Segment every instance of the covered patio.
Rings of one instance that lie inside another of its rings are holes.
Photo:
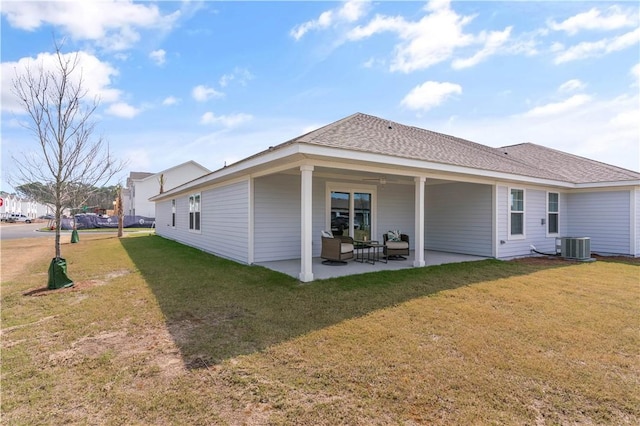
[[[390,260],[386,263],[382,262],[368,263],[361,263],[350,259],[346,264],[338,265],[329,265],[323,264],[321,257],[313,257],[312,262],[313,273],[315,279],[326,279],[381,271],[414,268],[415,253],[412,249],[409,256],[406,256],[406,260]],[[425,266],[431,266],[452,263],[457,263],[484,260],[489,258],[477,256],[428,250],[424,251]],[[300,259],[284,260],[254,263],[257,265],[286,274],[295,278],[299,278],[300,268]]]

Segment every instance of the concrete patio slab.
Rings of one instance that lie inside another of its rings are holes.
[[[374,264],[357,262],[352,259],[345,264],[337,265],[328,265],[322,264],[322,259],[318,257],[313,258],[313,272],[315,280],[339,277],[388,270],[396,270],[409,268],[413,268],[413,263],[415,255],[413,249],[405,260],[389,260],[388,263],[378,262]],[[425,258],[426,266],[484,260],[489,258],[478,256],[425,250]],[[300,259],[292,259],[289,260],[265,262],[255,263],[258,265],[298,278],[301,266]]]

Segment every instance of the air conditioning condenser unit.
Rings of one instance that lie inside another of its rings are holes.
[[[590,260],[591,258],[590,237],[561,237],[561,253],[562,257],[569,259],[584,260]]]

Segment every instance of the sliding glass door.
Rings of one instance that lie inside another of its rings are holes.
[[[373,205],[375,189],[347,188],[337,188],[327,191],[330,195],[329,202],[331,231],[336,235],[344,235],[353,237],[356,240],[371,240],[372,236],[373,212],[374,212]]]
[[[366,193],[354,192],[354,239],[361,240],[371,240],[371,201],[372,197],[371,193]]]

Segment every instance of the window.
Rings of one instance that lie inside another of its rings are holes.
[[[548,203],[547,207],[548,221],[548,226],[547,230],[548,234],[558,234],[559,230],[559,194],[548,192]]]
[[[510,236],[524,237],[524,189],[510,189],[510,225]]]
[[[189,197],[189,230],[200,231],[200,194],[195,194],[190,196]]]
[[[171,207],[172,211],[171,216],[172,214],[171,221],[171,226],[174,227],[176,226],[176,201],[177,200],[173,199],[171,201]]]

